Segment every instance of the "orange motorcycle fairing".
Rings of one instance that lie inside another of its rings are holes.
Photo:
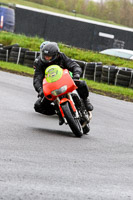
[[[70,75],[68,70],[66,68],[65,70],[64,68],[62,77],[58,80],[54,82],[51,83],[47,82],[46,78],[44,78],[43,83],[43,90],[45,97],[51,101],[53,101],[58,97],[73,91],[73,90],[77,89],[77,87],[74,82]],[[64,86],[67,86],[67,90],[63,93],[60,94],[56,96],[51,93],[52,91],[60,89],[60,88]]]

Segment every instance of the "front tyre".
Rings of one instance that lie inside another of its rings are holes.
[[[66,104],[61,104],[62,109],[68,124],[69,124],[69,126],[74,134],[75,134],[76,137],[81,137],[83,134],[82,126],[81,125],[79,119],[75,119],[74,116],[73,116],[68,102],[64,103]]]

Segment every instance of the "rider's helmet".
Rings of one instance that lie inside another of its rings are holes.
[[[58,43],[53,42],[50,42],[46,43],[44,46],[43,44],[43,48],[40,49],[40,55],[42,62],[47,63],[51,63],[57,59],[59,54],[60,50],[57,44]],[[49,57],[49,59],[46,58]]]
[[[40,51],[47,43],[48,45],[49,41],[45,41],[43,42],[42,42],[40,46]]]

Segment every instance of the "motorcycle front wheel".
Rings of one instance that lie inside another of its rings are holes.
[[[65,102],[65,103],[61,105],[62,109],[68,124],[69,124],[69,126],[76,137],[81,137],[83,134],[83,130],[81,125],[79,119],[75,118],[74,117],[71,110],[68,102]]]

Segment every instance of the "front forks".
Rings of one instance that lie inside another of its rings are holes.
[[[79,119],[79,114],[76,108],[75,102],[74,101],[71,95],[68,93],[68,95],[67,93],[68,97],[75,107],[74,117],[78,119]]]
[[[77,110],[75,106],[75,104],[73,100],[71,95],[69,93],[63,97],[57,97],[55,101],[54,102],[55,105],[58,105],[58,109],[64,119],[65,123],[67,123],[62,109],[61,106],[61,104],[64,104],[65,102],[69,102],[70,108],[72,113],[74,117],[74,118],[78,118],[79,120],[79,115]]]

